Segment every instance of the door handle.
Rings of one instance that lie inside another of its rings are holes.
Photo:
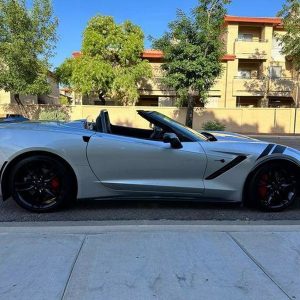
[[[225,163],[225,160],[223,159],[219,159],[221,160],[214,160],[217,162]]]

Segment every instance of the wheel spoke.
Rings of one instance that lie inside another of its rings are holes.
[[[58,180],[60,186],[60,178],[57,171],[58,171],[52,164],[46,161],[36,161],[34,162],[30,162],[24,165],[17,171],[14,182],[14,189],[20,199],[25,203],[33,207],[37,207],[41,208],[49,206],[56,202],[61,190],[59,185],[56,189],[53,186],[53,180]]]
[[[46,194],[52,196],[54,198],[58,197],[49,189],[47,188],[45,189],[44,190],[44,194]]]
[[[51,176],[47,178],[48,177],[44,177],[44,182],[46,183],[50,183],[53,179],[57,177],[57,175],[55,174],[51,174]]]
[[[279,166],[270,166],[266,173],[261,174],[257,182],[257,195],[264,207],[271,209],[279,209],[286,206],[295,198],[296,194],[296,188],[297,182],[296,178],[294,174],[283,167]]]
[[[27,182],[21,183],[17,182],[19,183],[15,183],[16,191],[19,192],[24,192],[34,190],[34,186],[31,182]]]

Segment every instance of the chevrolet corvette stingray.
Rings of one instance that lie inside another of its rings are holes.
[[[0,181],[3,201],[13,198],[20,206],[28,210],[38,212],[46,212],[58,209],[78,199],[148,199],[170,199],[243,203],[256,206],[268,211],[280,211],[291,205],[297,198],[299,186],[299,176],[300,152],[285,146],[264,142],[237,134],[224,132],[197,132],[155,111],[136,111],[140,116],[149,122],[149,129],[135,128],[111,124],[108,111],[102,110],[95,122],[82,121],[66,122],[37,122],[33,121],[13,122],[0,122]]]

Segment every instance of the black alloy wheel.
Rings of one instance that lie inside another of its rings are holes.
[[[39,155],[26,158],[18,162],[13,168],[10,175],[10,190],[15,201],[22,207],[28,210],[36,212],[47,212],[55,210],[70,202],[76,197],[76,187],[72,173],[66,165],[54,158],[42,155]]]
[[[295,200],[297,196],[298,170],[294,167],[289,164],[279,163],[271,163],[261,167],[254,175],[251,181],[250,186],[250,193],[251,201],[258,204],[263,210],[268,211],[274,212],[281,211],[286,208],[290,206]]]

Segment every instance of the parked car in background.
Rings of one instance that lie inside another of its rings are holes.
[[[9,115],[5,115],[7,116],[3,118],[0,118],[0,123],[9,122],[21,122],[28,121],[30,120],[22,115],[16,114],[7,114]]]

